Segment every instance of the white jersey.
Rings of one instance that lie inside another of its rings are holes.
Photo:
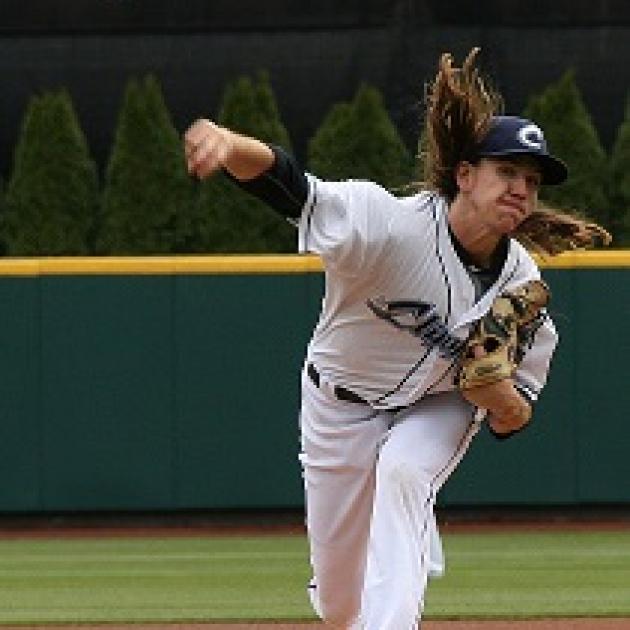
[[[452,244],[447,222],[447,206],[445,200],[433,193],[426,192],[400,199],[374,183],[362,181],[326,182],[309,175],[309,195],[300,217],[299,230],[299,251],[317,253],[323,260],[326,277],[326,288],[320,318],[308,347],[307,360],[314,364],[324,380],[349,389],[378,409],[406,406],[430,394],[455,389],[454,379],[462,346],[473,323],[485,314],[498,294],[541,276],[529,253],[515,239],[510,239],[507,258],[497,280],[477,302],[474,283]],[[557,336],[550,318],[546,318],[531,340],[515,376],[516,387],[531,400],[536,399],[545,382]]]

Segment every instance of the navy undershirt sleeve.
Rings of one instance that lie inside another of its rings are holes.
[[[488,424],[489,431],[493,437],[500,441],[506,440],[515,435],[519,433],[529,426],[530,423],[528,423],[517,429],[504,433],[499,433],[493,430],[491,426]]]
[[[299,217],[308,195],[308,182],[304,172],[297,163],[294,157],[289,154],[282,148],[274,145],[269,145],[274,154],[274,163],[269,169],[254,179],[243,181],[236,179],[224,169],[224,173],[237,185],[242,189],[265,203],[284,217],[295,218]]]

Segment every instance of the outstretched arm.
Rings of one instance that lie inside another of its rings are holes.
[[[275,158],[272,149],[266,144],[254,138],[238,134],[224,127],[219,126],[207,119],[199,119],[192,124],[184,135],[184,145],[188,172],[200,179],[204,179],[220,169],[225,169],[236,179],[240,181],[247,181],[256,178],[272,166]]]
[[[243,190],[259,199],[283,216],[294,219],[299,217],[308,195],[308,182],[305,174],[291,155],[278,146],[268,145],[254,138],[239,134],[204,119],[197,121],[189,128],[184,137],[185,150],[188,172],[202,180],[208,177],[215,171],[222,170]]]

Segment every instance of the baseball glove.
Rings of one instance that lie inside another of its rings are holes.
[[[457,379],[457,384],[460,390],[467,390],[498,381],[512,376],[522,356],[522,345],[535,322],[539,319],[541,310],[547,305],[551,294],[548,287],[542,280],[532,280],[512,291],[503,293],[496,298],[487,314],[478,321],[468,340],[464,349]],[[483,353],[477,352],[478,347],[483,349]]]

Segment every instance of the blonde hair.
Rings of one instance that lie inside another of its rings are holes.
[[[425,90],[425,117],[420,144],[420,156],[423,166],[423,185],[452,202],[458,192],[455,174],[457,165],[464,160],[474,161],[474,150],[488,130],[494,116],[502,114],[504,109],[503,97],[480,73],[474,63],[481,49],[473,47],[460,68],[455,66],[452,55],[445,53],[441,55],[436,76]],[[513,235],[527,248],[545,254],[555,254],[567,250],[610,243],[612,237],[605,229],[595,223],[570,213],[552,208],[539,207],[519,226]]]

